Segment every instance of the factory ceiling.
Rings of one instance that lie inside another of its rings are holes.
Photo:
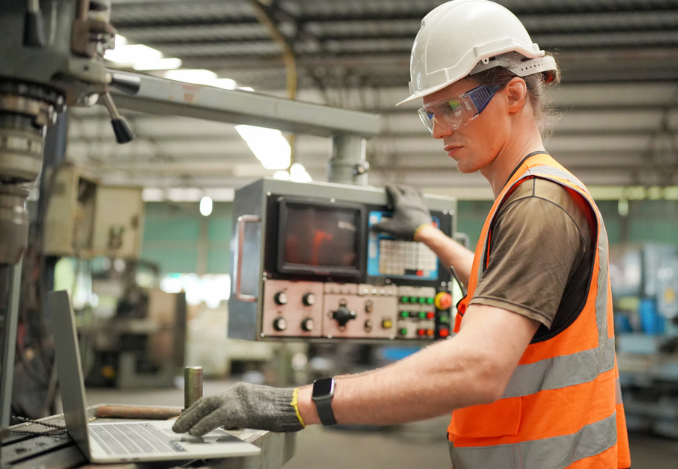
[[[368,158],[372,166],[370,182],[377,185],[394,180],[440,191],[475,193],[487,186],[480,175],[460,175],[442,150],[442,144],[432,139],[416,117],[416,104],[395,109],[394,104],[407,96],[410,49],[423,16],[443,1],[422,0],[272,0],[262,10],[280,34],[283,43],[274,41],[250,0],[113,0],[113,24],[131,42],[146,45],[183,61],[182,68],[208,69],[258,91],[286,97],[288,81],[282,50],[287,46],[295,57],[299,99],[382,114],[382,132],[368,144]],[[678,185],[678,0],[499,0],[522,20],[536,43],[556,56],[562,69],[562,84],[549,95],[561,118],[545,148],[590,185]],[[144,114],[128,114],[139,139],[124,147],[116,147],[105,125],[105,114],[96,110],[75,110],[70,119],[69,158],[87,165],[109,182],[135,184],[159,188],[177,187],[220,188],[238,187],[255,178],[272,174],[261,166],[231,125]],[[325,138],[298,136],[295,157],[316,180],[325,180],[330,144]]]

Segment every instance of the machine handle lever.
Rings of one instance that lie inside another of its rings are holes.
[[[256,215],[243,215],[237,218],[237,231],[234,268],[233,282],[235,285],[235,297],[238,301],[247,302],[257,302],[257,296],[244,294],[241,291],[241,277],[245,229],[247,223],[253,223],[260,222],[261,218]]]
[[[110,93],[106,92],[101,94],[100,96],[111,117],[111,123],[116,137],[116,141],[120,144],[128,143],[134,139],[134,133],[124,119],[119,113],[111,97]]]

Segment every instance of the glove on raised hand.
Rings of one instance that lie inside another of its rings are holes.
[[[372,229],[379,233],[386,233],[397,239],[410,241],[414,240],[417,231],[422,225],[433,224],[430,213],[424,202],[423,194],[418,190],[412,187],[407,186],[387,185],[386,188],[389,204],[393,206],[393,215],[391,219],[373,225]]]
[[[301,423],[292,404],[294,393],[294,388],[277,388],[246,383],[239,383],[219,394],[202,398],[197,401],[178,418],[172,428],[174,432],[181,433],[187,432],[194,436],[201,436],[220,426],[258,429],[276,432],[289,432],[298,431],[304,428]]]

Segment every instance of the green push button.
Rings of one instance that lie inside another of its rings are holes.
[[[418,300],[419,303],[421,304],[425,304],[426,302],[426,298],[424,297],[420,297]]]
[[[401,311],[400,315],[402,318],[406,318],[409,317],[409,312],[407,311]]]
[[[426,300],[427,304],[433,304],[434,302],[434,298],[427,298]]]
[[[450,320],[449,316],[439,316],[439,322],[442,324],[448,324]]]
[[[402,337],[403,336],[407,335],[407,329],[405,328],[401,328],[399,329],[399,333]]]
[[[400,299],[401,303],[408,303],[410,299],[408,296],[402,296]]]
[[[418,316],[419,316],[420,319],[426,319],[426,312],[419,312]]]

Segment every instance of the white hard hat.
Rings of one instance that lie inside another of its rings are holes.
[[[540,49],[538,45],[532,42],[528,33],[518,18],[506,8],[489,0],[453,0],[439,6],[425,16],[412,48],[410,67],[411,77],[409,88],[411,95],[398,105],[429,95],[469,75],[497,66],[504,66],[520,77],[535,73],[557,70],[555,60]],[[517,61],[508,59],[512,56],[521,58]],[[498,56],[502,56],[495,60],[489,60]]]

